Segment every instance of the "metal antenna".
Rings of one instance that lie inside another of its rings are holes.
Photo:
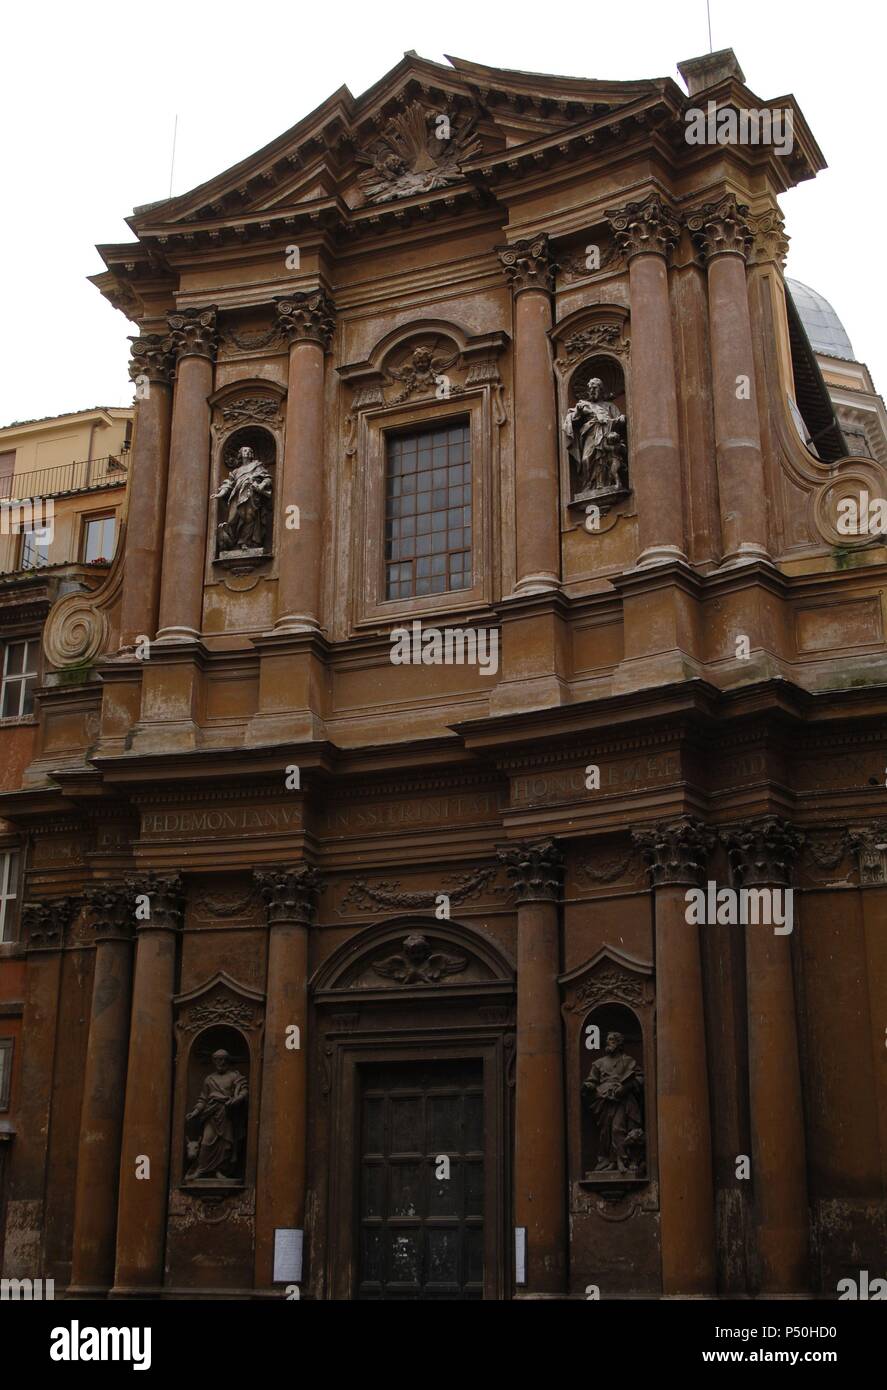
[[[712,36],[711,29],[711,23],[710,0],[706,0],[707,19],[708,25],[709,47],[710,53],[713,52]]]
[[[169,191],[169,197],[172,198],[174,164],[175,158],[177,129],[177,124],[178,118],[176,113],[175,119],[172,146]]]

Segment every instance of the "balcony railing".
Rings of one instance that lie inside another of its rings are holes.
[[[126,480],[126,455],[111,455],[100,458],[75,462],[13,474],[0,478],[0,499],[25,499],[39,497],[50,497],[123,485]]]

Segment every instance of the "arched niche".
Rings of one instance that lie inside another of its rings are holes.
[[[599,1005],[587,1014],[582,1024],[579,1041],[581,1052],[579,1066],[582,1083],[580,1120],[581,1142],[581,1164],[584,1181],[609,1180],[614,1177],[645,1178],[647,1171],[646,1079],[644,1075],[644,1043],[642,1026],[636,1013],[626,1005],[615,1001]]]
[[[186,1110],[183,1137],[183,1182],[188,1185],[241,1186],[245,1183],[249,1108],[252,1101],[250,1082],[251,1061],[248,1043],[241,1031],[228,1025],[215,1025],[202,1030],[190,1043],[186,1063]]]
[[[604,512],[630,495],[630,342],[627,336],[628,314],[624,306],[603,304],[583,307],[566,316],[552,331],[557,382],[563,493],[567,507],[583,513],[591,503]]]
[[[560,977],[566,1048],[568,1149],[572,1190],[589,1189],[606,1194],[641,1187],[656,1177],[654,1001],[653,965],[606,945],[588,961]],[[611,1032],[622,1035],[615,1054],[607,1052],[607,1037]],[[624,1089],[622,1094],[608,1095],[611,1083]]]
[[[283,450],[283,389],[270,381],[258,380],[231,383],[211,397],[213,452],[211,509],[210,514],[210,557],[214,565],[240,573],[272,561],[279,518],[276,502],[278,466]]]
[[[176,1050],[172,1161],[173,1187],[221,1198],[255,1185],[264,997],[221,972],[194,989],[174,998]],[[222,1116],[216,1104],[230,1095],[232,1099],[230,1134],[225,1127],[217,1150],[212,1150],[213,1134],[203,1132]],[[221,1075],[214,1055],[221,1050],[228,1056]]]

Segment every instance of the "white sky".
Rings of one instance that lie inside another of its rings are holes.
[[[147,0],[32,2],[7,7],[3,21],[4,72],[0,90],[2,169],[0,188],[0,424],[93,406],[130,403],[127,335],[136,331],[84,278],[104,268],[93,246],[131,238],[123,219],[133,207],[168,195],[174,116],[179,118],[173,193],[181,194],[253,152],[303,117],[344,82],[357,97],[410,50],[440,62],[445,52],[489,65],[604,79],[675,77],[677,61],[709,51],[705,0],[618,0],[536,6],[473,0],[385,0],[375,5],[342,0],[310,7],[295,0]],[[883,333],[884,91],[886,80],[884,0],[710,0],[713,47],[733,46],[752,91],[764,100],[794,92],[830,167],[781,199],[792,241],[787,271],[830,299],[882,392],[887,390],[887,353]]]

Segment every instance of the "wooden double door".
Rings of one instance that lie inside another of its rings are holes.
[[[483,1063],[480,1059],[450,1059],[369,1064],[360,1067],[356,1165],[356,1296],[360,1299],[480,1299],[484,1295],[485,1121]]]

